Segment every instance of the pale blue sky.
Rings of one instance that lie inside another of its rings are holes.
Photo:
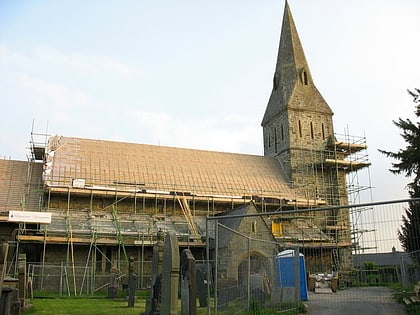
[[[262,130],[260,124],[271,90],[279,40],[284,3],[280,0],[248,1],[186,1],[105,1],[0,0],[0,101],[3,112],[1,116],[0,158],[26,159],[32,123],[35,119],[35,132],[80,137],[254,154],[262,154]],[[407,88],[419,87],[418,55],[420,46],[420,0],[364,0],[342,1],[324,0],[290,0],[289,2],[315,83],[334,112],[335,132],[360,136],[366,135],[372,166],[370,170],[374,200],[386,200],[406,197],[406,178],[388,173],[391,161],[378,153],[377,148],[396,150],[404,145],[397,129],[391,121],[400,117],[412,117],[414,105],[406,92]],[[360,184],[368,183],[364,174]]]

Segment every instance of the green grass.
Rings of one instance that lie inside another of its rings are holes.
[[[404,299],[408,299],[412,296],[414,295],[414,285],[413,285],[406,289],[402,288],[401,285],[397,284],[389,287],[394,290],[393,295],[394,300],[400,304],[404,304],[406,308],[406,314],[409,315],[416,315],[420,314],[420,304],[416,303],[408,304],[410,305],[405,305]]]
[[[79,297],[64,297],[60,298],[56,297],[47,297],[45,298],[36,298],[31,301],[32,308],[22,313],[22,315],[40,314],[45,315],[83,315],[87,314],[102,315],[116,315],[120,314],[129,315],[135,314],[138,315],[143,313],[145,309],[145,304],[146,298],[141,297],[136,300],[134,308],[127,308],[128,303],[122,298],[115,299]],[[207,315],[207,308],[200,308],[196,310],[198,315]]]
[[[134,308],[128,308],[128,303],[122,296],[116,299],[108,299],[103,296],[88,297],[84,296],[70,297],[66,296],[60,297],[43,293],[43,297],[37,297],[31,301],[32,308],[21,313],[23,315],[41,314],[44,315],[83,315],[87,314],[102,315],[115,315],[119,314],[130,315],[134,314],[138,315],[143,313],[145,309],[145,303],[148,292],[136,292],[137,297]],[[263,308],[254,304],[250,310],[243,310],[244,305],[238,305],[237,311],[234,311],[234,303],[230,303],[229,310],[220,310],[219,314],[263,315],[276,314],[291,315],[307,313],[303,303],[294,304],[296,303],[283,304],[274,309],[270,308]],[[207,308],[197,308],[197,315],[207,315]],[[179,301],[179,311],[181,306]]]
[[[49,315],[83,315],[87,314],[108,315],[113,315],[122,314],[129,315],[134,314],[138,315],[144,312],[145,302],[144,300],[137,300],[133,309],[127,307],[128,303],[122,299],[90,298],[49,298],[45,299],[41,298],[36,298],[30,303],[34,306],[28,310],[22,313],[22,315],[38,314]]]
[[[420,305],[417,304],[413,305],[407,306],[406,310],[406,314],[409,315],[416,315],[420,314]]]

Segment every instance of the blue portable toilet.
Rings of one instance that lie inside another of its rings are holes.
[[[277,286],[281,288],[286,288],[295,287],[295,263],[296,259],[294,250],[285,250],[276,255],[275,262],[276,260],[276,266]],[[300,300],[304,301],[308,301],[306,270],[304,256],[302,253],[299,253],[298,266],[299,274]]]

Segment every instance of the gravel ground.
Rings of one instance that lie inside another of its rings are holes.
[[[304,301],[308,308],[308,315],[378,315],[405,315],[404,306],[394,302],[392,298],[392,290],[384,287],[366,287],[362,288],[351,288],[337,291],[336,293],[319,293],[309,292],[308,301]]]

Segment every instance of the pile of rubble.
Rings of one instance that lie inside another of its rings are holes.
[[[337,291],[338,283],[338,274],[336,273],[323,273],[319,274],[309,274],[308,289],[309,291],[313,291],[316,293],[332,293]]]

